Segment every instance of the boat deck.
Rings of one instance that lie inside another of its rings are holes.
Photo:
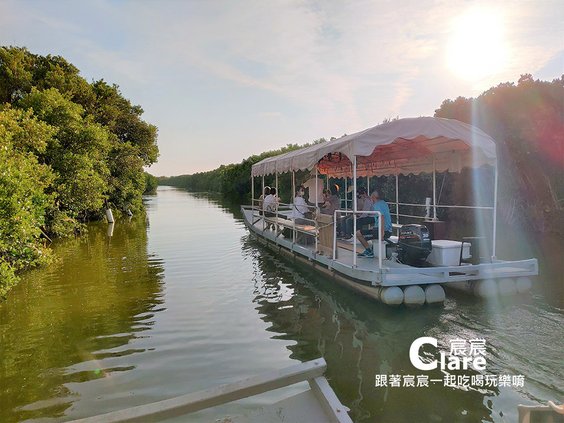
[[[355,266],[354,259],[353,246],[351,242],[337,241],[337,257],[334,261],[332,256],[315,251],[315,244],[306,245],[295,243],[290,239],[285,238],[280,232],[272,229],[265,229],[262,217],[252,213],[250,209],[243,208],[246,224],[250,229],[261,237],[277,245],[302,256],[309,261],[321,264],[331,271],[335,271],[348,278],[374,286],[397,286],[439,284],[476,280],[538,275],[538,265],[536,259],[513,261],[498,261],[473,265],[467,264],[459,266],[440,266],[420,268],[413,267],[384,258],[382,260],[382,268],[380,268],[378,258],[369,258],[357,257]],[[361,244],[357,242],[357,252],[362,252],[363,248]],[[304,234],[314,235],[315,226]],[[286,221],[284,226],[290,228],[292,224]]]

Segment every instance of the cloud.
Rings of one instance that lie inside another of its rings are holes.
[[[281,112],[273,111],[267,111],[259,113],[259,116],[263,117],[272,118],[279,118],[283,117],[283,114]]]
[[[108,49],[89,40],[90,31],[80,35],[80,26],[74,21],[37,12],[28,7],[15,14],[42,21],[49,29],[72,33],[86,58],[98,67],[112,69],[115,73],[132,78],[141,84],[159,77],[151,61],[158,60],[160,64],[187,73],[197,70],[207,75],[245,87],[267,91],[317,113],[320,125],[337,120],[354,127],[373,122],[375,112],[382,115],[399,114],[413,94],[413,87],[423,67],[445,74],[445,49],[452,29],[451,24],[468,7],[490,7],[481,2],[417,1],[384,2],[296,1],[273,1],[249,0],[244,3],[225,1],[210,2],[163,2],[157,7],[151,2],[98,3],[99,15],[107,15],[128,37],[128,51]],[[515,0],[498,3],[496,8],[504,11],[512,49],[515,53],[504,72],[481,82],[479,88],[503,78],[535,69],[556,53],[553,41],[539,45],[537,39],[547,37],[539,32],[538,23],[550,9],[545,2],[541,8]],[[367,103],[358,103],[358,97],[372,100]]]
[[[244,86],[268,91],[316,112],[319,126],[338,120],[350,127],[359,127],[373,121],[375,109],[380,109],[381,116],[398,112],[411,93],[410,84],[417,75],[418,63],[436,53],[437,41],[430,36],[427,29],[437,18],[430,18],[424,10],[411,7],[408,3],[402,7],[389,3],[352,3],[343,5],[339,2],[246,2],[244,9],[238,2],[213,2],[200,6],[193,18],[180,23],[170,14],[190,16],[188,11],[165,11],[155,20],[154,10],[141,7],[136,8],[137,18],[151,22],[151,39],[147,41],[147,48],[159,48],[159,58],[165,56],[173,65],[199,69],[216,77]],[[392,97],[383,102],[380,94],[383,83],[393,88]],[[240,66],[240,62],[253,63],[261,70],[259,75],[245,67]],[[366,96],[366,92],[371,93],[371,104],[358,104],[357,96]],[[201,19],[202,14],[214,19]],[[406,26],[414,29],[406,31]]]
[[[521,73],[534,73],[561,50],[562,14],[558,0],[533,2],[510,0],[496,2],[435,0],[369,1],[344,2],[339,0],[248,0],[241,2],[218,0],[211,2],[175,2],[103,1],[92,3],[76,2],[0,1],[0,39],[26,45],[40,53],[62,54],[93,78],[103,77],[120,85],[127,96],[144,105],[148,115],[161,129],[162,162],[173,161],[173,155],[190,143],[190,155],[210,158],[189,159],[203,166],[213,166],[217,160],[239,161],[245,153],[288,143],[353,132],[375,124],[388,117],[431,114],[443,99],[476,94],[503,81],[516,81]],[[500,72],[471,84],[461,79],[447,69],[447,49],[457,17],[476,7],[486,9],[495,7],[503,16],[509,59]],[[211,144],[222,148],[210,149]]]

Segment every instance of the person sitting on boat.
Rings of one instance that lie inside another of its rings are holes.
[[[328,189],[324,189],[322,193],[322,197],[321,199],[322,201],[320,205],[319,203],[319,208],[323,207],[323,205],[330,202],[331,191]]]
[[[260,212],[261,216],[262,215],[264,211],[263,204],[264,200],[270,193],[270,187],[266,186],[263,191],[263,195],[262,193],[258,200],[258,205]]]
[[[387,240],[392,234],[392,222],[388,204],[384,200],[380,199],[379,193],[376,190],[371,193],[371,199],[373,202],[372,210],[380,212],[384,224],[379,226],[379,216],[374,214],[375,226],[371,229],[362,229],[357,231],[357,238],[365,248],[364,252],[358,254],[360,255],[358,256],[371,258],[374,257],[374,253],[367,241],[367,239],[378,240],[379,232],[381,235],[381,240]]]
[[[276,216],[276,212],[278,207],[278,198],[276,195],[276,188],[272,187],[269,194],[264,198],[263,205],[264,215],[267,217],[272,217]]]
[[[373,200],[369,197],[365,188],[362,187],[358,189],[358,198],[357,209],[361,211],[371,211],[373,208]],[[344,235],[343,237],[347,240],[352,240],[353,229],[354,225],[353,216],[352,214],[348,215],[344,222]],[[362,213],[357,219],[357,230],[362,229],[362,227],[371,224],[374,220],[373,216],[366,213]]]
[[[340,199],[338,195],[339,193],[339,186],[335,184],[330,187],[330,195],[326,199],[324,203],[321,207],[321,213],[331,215],[331,217],[336,209],[337,211],[340,207]]]
[[[304,197],[305,193],[305,188],[301,185],[297,187],[293,203],[292,212],[291,216],[296,224],[307,224],[309,223],[306,219],[309,209],[308,205]]]

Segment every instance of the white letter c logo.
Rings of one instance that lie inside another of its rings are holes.
[[[424,344],[430,344],[437,347],[437,340],[432,337],[420,337],[415,340],[411,345],[409,352],[410,361],[414,367],[418,369],[423,371],[427,371],[432,370],[437,368],[437,360],[433,360],[432,362],[428,363],[424,363],[421,359],[419,355],[419,351],[420,347]]]

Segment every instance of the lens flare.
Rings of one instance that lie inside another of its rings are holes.
[[[475,8],[468,11],[454,21],[447,51],[447,60],[448,66],[457,76],[470,81],[478,81],[501,72],[506,65],[508,49],[504,39],[503,18],[500,13],[492,9]]]

